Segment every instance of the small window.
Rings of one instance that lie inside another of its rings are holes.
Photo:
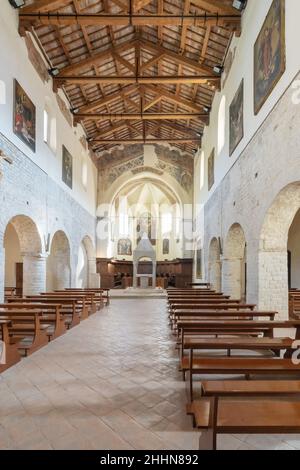
[[[44,142],[49,146],[53,153],[56,153],[57,147],[57,139],[56,118],[55,113],[51,105],[51,101],[47,96],[46,98],[46,102],[44,112],[44,117],[43,138]]]
[[[165,213],[163,214],[162,215],[162,219],[161,224],[162,230],[162,234],[165,235],[171,232],[172,230],[172,214],[170,213]]]
[[[81,176],[82,184],[86,190],[87,187],[88,179],[88,168],[87,163],[85,157],[83,157],[82,159]]]
[[[225,143],[225,139],[226,135],[225,136],[226,130],[226,98],[223,94],[220,104],[218,115],[218,155],[221,153],[224,147]]]
[[[49,144],[50,138],[50,133],[49,118],[49,114],[47,110],[44,110],[44,138],[44,142],[48,144]]]

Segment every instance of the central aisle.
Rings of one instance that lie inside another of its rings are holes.
[[[158,449],[197,448],[198,436],[192,431],[190,418],[185,415],[186,396],[185,387],[177,370],[178,361],[166,319],[166,300],[146,299],[119,300],[113,299],[109,308],[105,308],[66,334],[0,376],[0,448],[42,449]]]
[[[185,415],[186,399],[185,385],[178,370],[178,357],[167,322],[166,301],[158,299],[113,299],[110,307],[104,309],[30,357],[0,376],[0,449],[149,449],[197,449],[199,432],[193,432],[190,418]],[[221,436],[219,448],[283,448],[300,447],[299,440],[290,436],[278,436],[274,439],[270,436],[240,436]],[[289,446],[283,438],[289,439]]]

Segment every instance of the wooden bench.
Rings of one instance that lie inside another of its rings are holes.
[[[49,343],[47,332],[48,327],[49,329],[49,324],[41,324],[40,318],[44,312],[37,310],[20,309],[22,310],[12,309],[14,310],[6,310],[5,313],[0,313],[2,319],[9,319],[11,323],[8,328],[10,337],[12,342],[17,342],[17,347],[25,357],[31,354],[47,344]]]
[[[66,288],[65,291],[74,290],[78,291],[79,292],[83,291],[92,292],[96,294],[101,294],[103,300],[106,306],[107,306],[110,304],[110,300],[109,293],[110,289],[108,288]]]
[[[65,324],[68,329],[72,328],[76,326],[80,323],[81,315],[81,308],[77,300],[71,299],[65,297],[61,297],[31,296],[27,296],[29,297],[19,299],[21,303],[41,303],[49,305],[53,305],[60,304],[61,306],[61,314],[63,315]],[[10,298],[9,302],[13,301]]]
[[[248,379],[250,379],[251,375],[282,376],[289,375],[296,376],[300,376],[300,366],[292,363],[291,359],[285,358],[281,359],[277,358],[258,358],[236,357],[203,357],[194,359],[192,355],[189,357],[184,357],[182,361],[182,367],[189,371],[189,390],[191,402],[193,400],[193,377],[195,374],[200,375],[208,375],[212,374],[217,375],[240,375],[244,376]]]
[[[201,382],[201,392],[202,396],[214,396],[225,397],[234,395],[240,397],[263,396],[269,395],[276,396],[281,396],[286,393],[300,397],[300,381],[296,380],[249,380],[251,381],[243,380],[210,380]]]
[[[69,293],[59,292],[51,292],[49,293],[42,293],[40,294],[41,298],[54,299],[58,301],[61,299],[62,300],[72,300],[76,301],[76,305],[79,310],[80,314],[80,319],[83,320],[87,319],[91,311],[91,307],[88,303],[86,295]]]
[[[211,283],[205,282],[194,282],[190,283],[186,283],[186,287],[188,288],[188,287],[205,288],[209,289],[211,287]]]
[[[80,291],[82,292],[74,291],[56,290],[52,293],[53,292],[47,293],[43,293],[40,295],[53,295],[53,296],[57,295],[66,296],[74,298],[78,298],[80,300],[84,301],[84,304],[82,304],[82,308],[85,308],[87,311],[87,316],[94,314],[97,310],[98,308],[98,304],[95,298],[95,294],[90,292]]]
[[[69,288],[62,291],[54,291],[57,292],[71,294],[75,294],[86,295],[88,300],[90,296],[96,308],[93,309],[93,313],[103,308],[104,306],[104,301],[103,297],[102,292],[95,292],[90,290],[82,289],[76,289]]]
[[[207,310],[181,309],[177,309],[172,312],[172,316],[173,328],[177,330],[177,335],[179,335],[180,330],[178,327],[178,322],[185,322],[188,326],[190,322],[196,324],[197,321],[210,320],[251,320],[255,319],[266,318],[273,321],[278,313],[277,312],[261,311],[253,310],[249,311],[231,310]]]
[[[8,327],[11,325],[11,321],[8,319],[0,319],[0,340],[4,343],[5,351],[5,364],[0,364],[0,373],[3,372],[20,361],[21,357],[18,348],[18,343],[12,341],[9,335],[9,331]]]
[[[193,416],[195,427],[202,430],[199,442],[199,450],[217,450],[217,434],[277,434],[300,433],[300,402],[296,402],[288,399],[282,400],[262,398],[256,398],[239,401],[237,399],[227,400],[212,398],[210,399],[202,399],[191,404],[187,409],[188,414]]]
[[[5,315],[7,311],[18,310],[38,310],[42,312],[42,315],[40,319],[41,324],[51,324],[47,332],[49,340],[53,340],[57,338],[66,332],[66,325],[61,310],[62,307],[61,304],[30,303],[26,302],[20,303],[20,299],[15,299],[15,302],[0,304],[0,314]]]

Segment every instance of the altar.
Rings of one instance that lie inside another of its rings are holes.
[[[140,288],[143,289],[150,288],[155,289],[156,285],[156,253],[147,235],[144,233],[141,239],[136,248],[133,252],[133,287],[136,288],[138,287],[138,279],[140,279]],[[138,266],[140,260],[145,258],[152,260],[152,272],[148,274],[138,272]],[[152,279],[152,284],[150,287],[149,279]]]
[[[137,279],[140,279],[139,286],[141,289],[145,289],[151,287],[149,282],[152,278],[152,274],[137,274]]]

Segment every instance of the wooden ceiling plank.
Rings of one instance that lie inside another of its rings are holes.
[[[113,56],[116,60],[130,71],[133,73],[135,73],[135,68],[129,61],[125,59],[116,52],[113,52]]]
[[[198,7],[211,13],[223,15],[236,15],[238,14],[238,10],[236,10],[233,6],[227,5],[225,4],[223,0],[191,0],[194,5]]]
[[[142,65],[140,69],[141,71],[142,72],[156,64],[157,64],[157,62],[163,59],[165,55],[163,54],[165,53],[161,53],[157,54],[151,59],[147,62],[143,64]]]
[[[133,39],[135,40],[130,40],[125,42],[118,45],[114,45],[104,51],[82,60],[69,66],[65,67],[61,69],[59,75],[70,75],[80,71],[85,68],[90,67],[97,64],[107,58],[112,57],[114,52],[119,53],[123,51],[126,51],[135,46],[137,40]]]
[[[177,103],[181,106],[188,109],[192,109],[195,112],[199,113],[203,113],[203,108],[200,107],[194,103],[185,99],[181,97],[177,97],[176,95],[169,92],[165,90],[163,90],[152,85],[145,85],[145,88],[154,93],[163,94],[163,98],[164,98],[170,101]]]
[[[143,15],[129,16],[124,14],[116,15],[82,14],[77,15],[60,13],[59,14],[37,13],[28,14],[20,12],[19,18],[20,24],[23,28],[27,28],[30,23],[45,25],[67,26],[71,25],[100,26],[122,26],[126,27],[133,26],[156,26],[160,27],[171,26],[181,26],[202,27],[206,25],[218,26],[232,30],[240,30],[241,18],[239,15],[223,16],[209,15],[211,16],[189,16],[185,17],[178,15],[170,15],[164,14],[163,16],[151,15]]]
[[[133,0],[133,12],[136,13],[142,9],[146,6],[151,3],[152,0]]]
[[[51,12],[67,6],[70,4],[72,4],[73,0],[36,0],[33,4],[23,7],[20,11],[21,14],[28,14],[41,12],[42,13]]]
[[[175,143],[182,143],[180,144],[188,143],[192,143],[194,142],[196,144],[201,145],[201,141],[200,139],[188,138],[175,138],[169,137],[171,138],[165,138],[143,139],[119,139],[113,138],[112,140],[108,139],[96,139],[91,143],[101,144],[105,145],[114,143],[115,144],[143,144],[170,143],[170,144]]]
[[[92,102],[84,106],[79,108],[78,112],[81,113],[88,113],[94,110],[95,109],[103,107],[109,104],[119,100],[124,96],[126,96],[130,94],[135,90],[136,90],[136,85],[130,85],[120,93],[119,91],[110,95],[105,96],[105,97],[98,100]]]
[[[143,39],[140,44],[146,49],[156,53],[157,54],[161,53],[170,58],[176,63],[194,69],[200,73],[205,74],[213,74],[212,68],[200,64],[196,61],[172,51],[160,45],[153,44],[152,42]]]

